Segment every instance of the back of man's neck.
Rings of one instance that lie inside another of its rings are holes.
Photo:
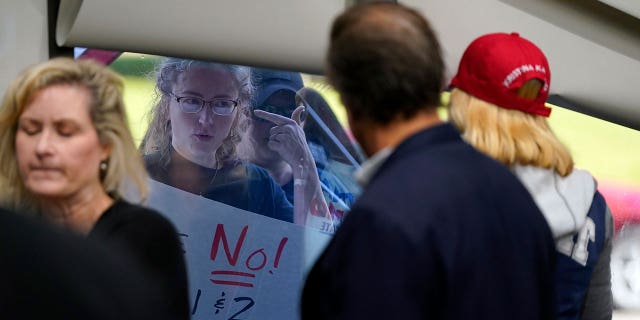
[[[403,141],[416,133],[427,128],[435,126],[443,122],[435,111],[430,111],[428,112],[421,112],[412,117],[407,119],[399,118],[385,125],[374,125],[371,130],[368,138],[370,142],[368,145],[372,149],[370,154],[374,154],[379,151],[386,148],[394,148]]]

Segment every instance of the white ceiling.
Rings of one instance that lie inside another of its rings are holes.
[[[187,1],[131,0],[62,0],[57,30],[57,40],[60,45],[89,47],[194,58],[295,70],[314,73],[322,72],[330,24],[333,19],[351,0],[276,0],[264,1],[242,0],[191,0]],[[431,22],[438,33],[444,50],[449,77],[456,71],[458,61],[466,45],[477,36],[491,32],[517,32],[536,43],[548,55],[552,74],[551,93],[563,97],[580,111],[640,130],[640,89],[635,88],[640,82],[640,21],[637,17],[640,5],[634,1],[598,0],[565,1],[549,0],[401,0],[400,2],[419,9]]]

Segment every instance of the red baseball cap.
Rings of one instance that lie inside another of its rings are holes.
[[[547,59],[541,50],[534,44],[528,40],[520,37],[518,33],[493,33],[481,36],[473,41],[466,49],[459,64],[458,72],[451,82],[451,86],[456,87],[480,99],[494,104],[502,108],[519,110],[528,113],[548,117],[552,110],[544,105],[549,95],[550,77],[550,71]],[[527,81],[535,78],[544,82],[537,98],[529,99],[517,96],[518,89]]]

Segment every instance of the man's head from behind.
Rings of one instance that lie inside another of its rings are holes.
[[[380,124],[386,124],[399,117],[409,118],[421,111],[438,106],[440,102],[440,93],[443,86],[444,66],[437,37],[426,20],[415,10],[393,3],[367,3],[353,6],[343,13],[334,21],[330,36],[330,46],[327,58],[327,74],[330,82],[339,92],[352,120],[366,120]]]

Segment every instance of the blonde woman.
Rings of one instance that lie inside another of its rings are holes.
[[[157,292],[176,318],[188,319],[189,313],[186,270],[179,240],[172,224],[157,212],[130,202],[124,198],[128,186],[134,185],[143,200],[147,195],[146,174],[127,125],[125,107],[122,98],[122,80],[115,74],[96,62],[58,58],[27,68],[11,85],[6,93],[0,109],[0,165],[3,169],[0,176],[4,205],[17,210],[32,212],[89,238],[94,238],[113,246],[131,256],[162,285],[166,292]]]
[[[496,33],[482,36],[473,41],[466,50],[460,62],[458,73],[452,81],[453,90],[450,97],[449,114],[451,120],[467,141],[483,152],[510,167],[529,191],[546,218],[556,242],[557,262],[555,279],[556,293],[556,314],[558,319],[611,319],[612,303],[609,265],[612,233],[611,214],[602,195],[598,191],[594,178],[586,171],[575,169],[573,160],[568,150],[553,133],[547,122],[551,109],[544,104],[549,94],[550,72],[546,57],[537,46],[516,34]]]

